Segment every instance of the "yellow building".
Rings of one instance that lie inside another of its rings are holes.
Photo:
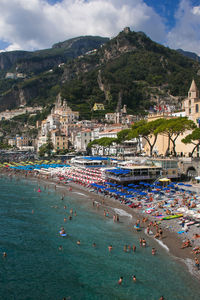
[[[193,80],[188,93],[188,97],[183,100],[182,104],[183,112],[169,114],[165,113],[150,114],[148,117],[148,122],[157,120],[155,119],[163,118],[168,119],[175,118],[181,116],[185,116],[189,119],[193,121],[199,127],[200,113],[200,103],[199,92],[196,85],[194,80]],[[186,136],[192,132],[190,130],[179,136],[176,141],[176,151],[178,155],[188,157],[194,148],[194,144],[184,144],[181,140]],[[155,155],[161,155],[165,156],[168,145],[168,136],[161,134],[159,134],[155,145],[153,151]],[[147,142],[144,141],[144,150],[149,156],[150,152],[150,148]],[[199,157],[199,151],[198,147],[193,156]],[[170,153],[172,150],[172,145],[170,142]],[[153,141],[153,136],[151,140]]]
[[[53,145],[54,146],[54,150],[61,150],[68,149],[68,137],[66,135],[60,134],[62,133],[56,130],[55,130],[51,132],[51,136]]]
[[[95,103],[93,107],[93,111],[101,110],[105,110],[104,105],[103,103]]]

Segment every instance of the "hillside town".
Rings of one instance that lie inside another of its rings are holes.
[[[93,141],[104,138],[117,138],[119,132],[123,130],[131,128],[132,125],[139,120],[138,116],[128,114],[126,105],[112,113],[105,113],[105,117],[100,122],[97,120],[79,120],[79,112],[71,109],[68,105],[66,100],[61,98],[60,93],[56,99],[55,107],[53,107],[50,113],[44,121],[37,121],[36,126],[38,130],[38,136],[34,140],[25,135],[22,136],[18,135],[7,138],[7,143],[14,149],[29,151],[35,151],[39,153],[41,147],[48,142],[48,139],[51,140],[53,146],[51,152],[55,154],[63,154],[71,152],[81,154],[87,154],[87,145]],[[199,92],[193,79],[189,90],[188,95],[182,102],[182,109],[177,111],[164,107],[159,106],[155,108],[153,112],[149,111],[148,115],[142,118],[149,122],[161,119],[175,119],[179,117],[186,117],[194,122],[198,127],[200,118],[200,103]],[[119,144],[113,142],[110,146],[93,145],[91,148],[91,154],[96,155],[107,155],[129,159],[137,155],[150,156],[150,149],[148,144],[142,137],[139,139],[134,138],[126,140]],[[177,156],[189,157],[192,151],[192,145],[180,142],[189,133],[186,131],[177,138],[176,142]],[[167,135],[160,133],[154,147],[153,156],[165,156],[166,150],[168,144],[167,139]],[[33,113],[42,108],[39,107],[35,108],[22,108],[1,113],[1,119],[12,119],[14,116],[22,114],[27,111]],[[94,103],[93,111],[104,110],[104,105],[101,103]],[[199,147],[194,156],[199,157]]]

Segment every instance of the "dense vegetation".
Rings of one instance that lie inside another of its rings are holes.
[[[85,55],[70,61],[60,68],[54,66],[50,72],[45,72],[35,75],[37,72],[30,68],[34,62],[37,66],[42,64],[48,58],[57,57],[61,51],[73,53],[71,58],[76,56],[81,52],[88,47],[87,40],[82,44],[79,43],[80,48],[74,46],[70,48],[70,43],[65,42],[56,44],[53,48],[41,51],[36,51],[33,56],[25,59],[20,58],[20,66],[29,66],[30,70],[30,75],[32,71],[34,75],[20,83],[11,82],[7,82],[7,87],[3,87],[3,83],[0,82],[0,92],[4,93],[0,99],[0,108],[9,105],[7,99],[11,99],[18,96],[17,92],[23,90],[26,99],[27,105],[40,105],[45,106],[53,103],[57,94],[61,91],[62,96],[66,99],[73,110],[78,110],[82,118],[94,118],[101,119],[104,114],[115,110],[126,104],[130,113],[144,114],[149,107],[155,104],[157,100],[168,101],[174,96],[182,97],[186,96],[193,77],[196,81],[198,87],[199,79],[197,74],[199,69],[199,63],[184,56],[175,51],[160,45],[152,41],[143,33],[127,32],[122,31],[116,38],[108,41],[94,53],[89,55]],[[99,102],[104,103],[105,111],[99,112],[93,112],[92,108],[95,102]],[[97,39],[95,42],[100,45],[101,41]],[[89,41],[94,42],[95,39]],[[48,69],[50,67],[47,62]]]

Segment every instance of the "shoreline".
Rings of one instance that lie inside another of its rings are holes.
[[[45,176],[38,176],[34,173],[26,174],[22,172],[13,172],[10,170],[5,170],[5,172],[1,172],[0,174],[12,177],[27,179],[38,183],[38,185],[46,185],[50,188],[53,188],[53,185],[56,186],[55,191],[60,192],[64,191],[64,195],[68,196],[73,193],[80,197],[86,194],[87,198],[87,201],[95,202],[100,204],[100,209],[97,211],[103,216],[104,209],[110,210],[110,214],[119,210],[126,212],[119,216],[121,222],[125,223],[129,230],[135,234],[136,232],[133,227],[137,219],[141,219],[147,217],[148,221],[155,221],[156,217],[149,215],[148,216],[137,208],[131,208],[124,204],[122,204],[117,200],[113,199],[109,197],[105,197],[97,192],[90,192],[91,188],[83,187],[83,186],[73,182],[71,182],[66,185],[62,182],[58,182],[58,178],[45,178]],[[192,247],[181,249],[181,246],[185,236],[179,235],[174,231],[177,229],[177,219],[175,220],[162,221],[162,225],[158,224],[163,230],[163,235],[162,239],[158,239],[154,238],[154,234],[149,236],[145,231],[147,224],[145,223],[141,223],[141,230],[138,234],[138,240],[141,235],[147,237],[164,250],[176,260],[180,263],[186,267],[190,274],[200,279],[200,273],[195,266],[194,259],[196,254],[192,253]],[[187,234],[187,238],[191,239],[190,235],[193,233]],[[72,191],[69,191],[69,188],[72,188]]]

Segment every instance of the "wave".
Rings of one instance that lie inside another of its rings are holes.
[[[157,239],[154,240],[157,241],[161,247],[162,247],[168,252],[169,252],[169,248],[161,241]]]
[[[78,194],[85,197],[89,197],[88,196],[82,193],[78,192],[74,192],[72,193]]]
[[[120,216],[126,216],[130,218],[132,218],[132,215],[121,209],[115,208],[112,209]]]
[[[199,279],[200,277],[199,272],[196,267],[195,268],[194,261],[191,259],[187,258],[182,261],[186,264],[186,265],[190,273]]]

